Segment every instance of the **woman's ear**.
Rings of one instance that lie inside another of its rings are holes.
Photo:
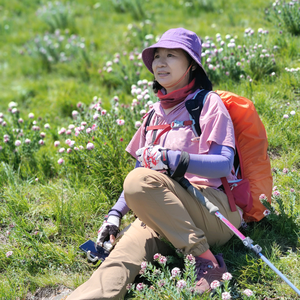
[[[197,65],[193,65],[191,69],[193,71],[195,71],[197,67]]]

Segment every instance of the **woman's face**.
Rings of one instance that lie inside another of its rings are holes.
[[[187,70],[189,66],[189,62],[184,50],[180,49],[175,49],[157,48],[154,54],[154,59],[152,64],[152,68],[154,73],[155,78],[161,86],[162,86],[166,89],[167,93],[169,93],[185,86],[189,83],[189,75],[184,76],[181,81],[180,79],[184,74]]]

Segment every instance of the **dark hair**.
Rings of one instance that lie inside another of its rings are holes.
[[[208,77],[204,71],[191,57],[185,50],[184,52],[188,58],[189,64],[194,64],[192,65],[197,67],[196,68],[193,72],[192,68],[190,69],[189,74],[189,82],[191,82],[195,77],[195,82],[193,90],[194,91],[198,89],[203,89],[207,90],[212,91],[212,84]],[[152,87],[155,93],[159,92],[157,91],[163,88],[158,82],[154,79]]]

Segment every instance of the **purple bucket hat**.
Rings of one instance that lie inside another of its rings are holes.
[[[163,34],[158,42],[143,50],[142,54],[142,58],[145,65],[151,73],[153,73],[152,64],[154,57],[154,52],[156,48],[178,49],[179,48],[187,52],[195,61],[201,68],[206,75],[206,72],[203,67],[201,63],[201,54],[202,46],[200,38],[193,32],[182,28],[175,28],[167,31]]]

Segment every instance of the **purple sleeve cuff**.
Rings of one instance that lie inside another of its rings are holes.
[[[190,154],[190,160],[187,172],[193,174],[208,178],[218,178],[225,177],[229,175],[233,166],[234,156],[234,151],[231,147],[219,145],[213,142],[210,147],[208,154],[203,155],[199,154]],[[178,164],[181,151],[175,151],[169,150],[168,152],[169,166],[172,172],[175,170]]]
[[[122,215],[122,217],[130,210],[127,205],[125,199],[124,195],[124,191],[123,191],[120,196],[116,203],[115,204],[111,209],[111,210],[108,215],[112,215],[120,217],[120,214],[118,213],[119,211]],[[135,168],[140,167],[140,165],[139,161],[137,161],[135,167]]]

